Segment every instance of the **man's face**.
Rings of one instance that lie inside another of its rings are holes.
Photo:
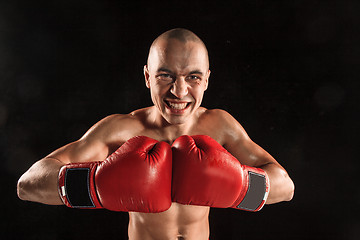
[[[201,104],[204,92],[207,88],[208,84],[208,80],[210,73],[207,52],[203,45],[199,43],[191,41],[184,43],[174,39],[168,40],[161,40],[150,50],[148,65],[144,67],[145,78],[147,87],[150,88],[151,96],[153,102],[164,119],[171,124],[181,124],[186,122],[199,107]]]

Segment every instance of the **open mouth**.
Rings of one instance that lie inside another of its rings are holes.
[[[178,111],[184,110],[188,108],[190,106],[191,102],[176,102],[164,100],[165,103],[167,107],[171,109],[171,110]]]

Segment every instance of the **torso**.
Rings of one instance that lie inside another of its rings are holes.
[[[183,205],[176,203],[172,203],[171,207],[167,211],[160,213],[147,213],[129,212],[130,219],[129,226],[129,239],[132,240],[196,240],[208,239],[209,235],[209,230],[208,217],[210,209],[209,207],[187,205]]]
[[[171,207],[167,211],[160,213],[146,213],[130,212],[129,231],[129,239],[132,240],[184,240],[207,240],[209,237],[209,228],[208,219],[210,208],[201,206],[184,205],[176,203],[172,203]],[[118,117],[114,116],[115,121],[112,121],[111,126],[112,132],[111,137],[107,140],[111,147],[110,151],[114,151],[123,143],[130,138],[139,135],[150,137],[159,141],[165,141],[171,144],[178,137],[182,135],[208,135],[223,145],[224,139],[222,135],[224,131],[221,130],[217,120],[213,118],[212,110],[207,110],[204,108],[199,108],[198,119],[195,120],[196,124],[174,134],[169,134],[163,131],[163,128],[158,128],[150,124],[147,118],[151,108],[144,108],[125,116],[122,115]],[[116,126],[126,124],[126,128]]]

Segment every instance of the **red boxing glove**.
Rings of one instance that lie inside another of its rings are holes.
[[[161,212],[167,210],[171,205],[171,182],[172,154],[170,145],[164,142],[159,142],[153,139],[143,136],[139,136],[130,139],[104,161],[100,162],[74,163],[63,166],[59,173],[59,193],[65,205],[75,208],[105,208],[114,211],[130,211],[152,213]]]
[[[189,205],[197,205],[224,208],[230,207],[250,211],[258,211],[262,208],[266,201],[269,189],[269,181],[265,171],[259,168],[250,167],[242,164],[216,141],[208,136],[198,135],[196,136],[182,136],[175,140],[172,146],[173,158],[172,200],[179,203]]]

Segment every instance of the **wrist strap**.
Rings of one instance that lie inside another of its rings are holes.
[[[94,177],[98,162],[92,162],[88,163],[81,163],[69,164],[64,166],[60,169],[59,176],[59,193],[62,200],[66,206],[73,208],[86,208],[90,209],[95,208],[102,208],[97,196],[95,188]]]
[[[265,203],[267,199],[269,190],[269,181],[266,172],[258,168],[254,168],[246,166],[245,171],[247,172],[248,182],[248,187],[244,196],[239,204],[237,204],[236,208],[248,211],[257,211],[261,210]],[[246,168],[251,168],[247,170]]]

